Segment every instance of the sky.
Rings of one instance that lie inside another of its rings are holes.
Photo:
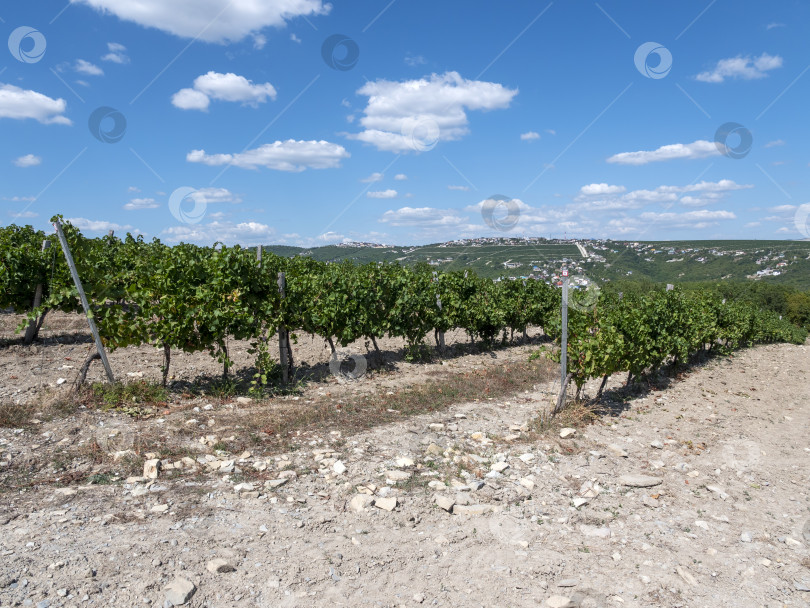
[[[0,6],[0,78],[0,225],[27,224],[50,231],[49,218],[60,213],[89,236],[130,232],[169,243],[284,244],[307,247],[353,241],[406,245],[490,236],[643,240],[682,239],[800,239],[809,237],[810,122],[805,115],[810,95],[810,4],[801,1],[705,0],[670,2],[602,0],[477,1],[367,0],[362,2],[309,0],[17,0]]]

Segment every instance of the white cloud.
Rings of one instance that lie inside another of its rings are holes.
[[[13,85],[0,83],[0,118],[24,119],[31,118],[43,124],[53,124],[72,125],[71,121],[63,115],[66,109],[66,103],[64,99],[53,99],[35,91],[22,89]]]
[[[733,58],[721,59],[712,70],[699,73],[694,78],[699,81],[710,83],[722,83],[727,78],[738,78],[746,80],[759,79],[766,77],[766,72],[783,66],[783,58],[778,55],[773,56],[763,52],[759,57],[739,56]]]
[[[779,213],[788,213],[793,212],[798,208],[794,205],[788,204],[776,206],[769,208],[770,212],[771,211]]]
[[[107,44],[108,49],[110,52],[102,57],[101,60],[121,64],[125,64],[129,62],[129,57],[125,54],[126,47],[121,44],[112,42]]]
[[[785,23],[776,22],[772,22],[766,25],[766,30],[772,30],[770,29],[785,27]]]
[[[187,196],[196,202],[205,204],[220,203],[239,203],[242,199],[237,195],[224,188],[207,187],[199,189]]]
[[[524,141],[528,141],[540,139],[541,137],[539,133],[533,131],[529,131],[521,134],[520,139]]]
[[[140,188],[139,188],[135,186],[129,186],[128,188],[128,192],[141,192]]]
[[[154,198],[133,198],[127,203],[122,207],[126,210],[136,210],[151,209],[160,207],[160,204],[156,202]]]
[[[33,154],[28,154],[18,158],[14,160],[14,164],[18,167],[25,168],[40,165],[42,161],[41,157],[37,156]]]
[[[25,211],[23,212],[9,212],[9,216],[16,219],[29,219],[34,218],[39,216],[39,214],[31,211]]]
[[[14,196],[12,197],[2,197],[2,201],[3,200],[14,202],[34,202],[36,199],[36,197],[24,197]]]
[[[736,219],[736,215],[732,211],[719,210],[715,211],[705,210],[697,210],[681,213],[677,213],[667,212],[663,213],[647,212],[640,215],[641,220],[648,223],[653,222],[659,224],[663,224],[667,227],[672,228],[702,229],[716,224],[721,220],[731,220]]]
[[[99,67],[92,63],[82,59],[78,59],[74,67],[75,71],[85,74],[95,76],[100,76],[104,74],[103,70]]]
[[[291,41],[295,42],[300,44],[302,41],[295,33],[291,33],[290,38]]]
[[[256,84],[242,76],[231,73],[224,74],[211,71],[196,78],[192,88],[183,88],[172,96],[172,104],[181,109],[207,110],[211,99],[234,102],[242,102],[242,104],[257,107],[259,103],[265,103],[268,98],[275,99],[277,94],[275,89],[270,83]]]
[[[340,145],[324,141],[298,141],[290,139],[286,141],[277,141],[271,144],[264,144],[258,148],[240,153],[207,155],[204,150],[194,150],[188,153],[186,158],[188,162],[199,162],[210,166],[229,165],[250,169],[265,167],[275,170],[297,172],[303,171],[307,168],[320,169],[339,167],[342,159],[350,157],[349,153]]]
[[[215,221],[205,224],[185,224],[169,228],[163,231],[162,234],[167,242],[190,242],[199,244],[210,245],[218,241],[230,245],[238,244],[247,245],[267,244],[268,239],[272,238],[275,233],[275,229],[265,224],[253,221],[236,223],[225,221]]]
[[[448,185],[448,189],[450,190],[457,191],[463,191],[465,192],[470,190],[470,187],[461,185]]]
[[[518,91],[497,83],[465,80],[456,72],[448,72],[442,75],[433,74],[428,78],[398,82],[379,80],[367,83],[357,91],[369,99],[360,122],[365,130],[360,133],[350,134],[350,138],[371,144],[381,150],[396,152],[427,149],[439,141],[458,140],[469,132],[466,110],[490,110],[507,108]]]
[[[451,209],[439,209],[427,207],[418,208],[404,207],[397,210],[392,210],[386,211],[380,219],[380,222],[387,223],[393,226],[449,227],[458,226],[464,223],[465,219],[461,218],[457,210]]]
[[[408,179],[407,175],[403,174],[398,174],[393,178],[397,181],[404,181]]]
[[[589,196],[618,194],[625,192],[626,190],[625,186],[611,185],[604,183],[592,183],[594,184],[585,185],[580,188],[580,192],[584,195]]]
[[[674,144],[662,146],[652,151],[623,152],[607,158],[607,162],[612,163],[635,165],[639,165],[676,159],[696,159],[720,155],[717,145],[713,142],[703,140],[699,140],[688,144]]]
[[[108,232],[109,230],[122,231],[132,231],[132,226],[128,225],[122,225],[115,223],[106,221],[94,220],[79,217],[77,218],[67,218],[67,221],[80,230],[90,232]]]
[[[378,172],[374,172],[369,177],[359,180],[363,183],[372,183],[381,181],[384,177],[384,174]]]
[[[764,146],[765,148],[769,148],[781,146],[785,145],[785,141],[780,139],[778,139],[766,143]]]
[[[267,43],[267,38],[262,34],[253,34],[253,45],[254,49],[259,50],[263,49]]]
[[[298,16],[319,15],[328,14],[332,6],[319,0],[277,0],[269,1],[243,0],[174,0],[170,2],[161,0],[72,0],[86,4],[102,12],[109,12],[124,20],[132,21],[146,27],[152,27],[185,38],[194,38],[207,42],[222,43],[238,41],[269,26],[279,27]]]
[[[383,191],[371,191],[367,192],[367,197],[371,198],[380,199],[391,199],[397,197],[397,191],[392,189],[388,189]]]
[[[316,237],[316,241],[320,242],[321,244],[328,243],[342,242],[347,239],[345,236],[336,232],[332,231],[328,231],[328,232],[321,234]]]

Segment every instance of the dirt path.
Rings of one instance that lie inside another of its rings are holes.
[[[416,417],[349,438],[330,435],[302,438],[301,450],[268,459],[212,452],[202,444],[198,461],[177,472],[165,466],[157,480],[134,479],[125,484],[63,488],[0,496],[0,606],[168,606],[185,598],[178,582],[191,581],[196,589],[188,606],[478,606],[773,607],[810,605],[810,346],[763,346],[708,363],[663,390],[629,402],[629,407],[563,439],[556,433],[528,442],[524,426],[551,397],[551,387],[506,401],[458,405],[439,415]],[[43,437],[0,430],[0,460]],[[259,470],[264,479],[243,482],[240,470]],[[216,474],[192,475],[188,469],[217,470]],[[46,440],[61,442],[58,432]]]

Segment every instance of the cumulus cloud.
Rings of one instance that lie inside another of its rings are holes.
[[[238,203],[242,200],[239,196],[224,188],[206,187],[197,190],[193,193],[187,196],[194,201],[202,204],[223,203]]]
[[[156,202],[154,198],[133,198],[127,203],[122,207],[126,210],[138,210],[158,208],[160,205]]]
[[[28,154],[15,159],[14,162],[15,166],[23,168],[31,167],[35,166],[40,165],[42,161],[41,157],[37,156],[33,154]]]
[[[373,145],[381,150],[400,152],[428,149],[438,141],[458,140],[469,132],[467,111],[478,110],[486,111],[507,108],[518,91],[496,83],[463,79],[457,72],[448,72],[441,75],[433,74],[429,77],[401,82],[382,80],[368,82],[357,91],[369,99],[360,123],[365,130],[348,137]]]
[[[279,27],[296,17],[327,14],[331,8],[331,4],[324,4],[322,0],[279,0],[259,2],[255,0],[174,0],[170,2],[162,0],[72,0],[86,4],[104,13],[112,13],[121,19],[134,22],[146,27],[155,28],[180,37],[197,39],[207,42],[219,43],[236,42],[269,26]]]
[[[391,199],[397,197],[397,191],[392,189],[388,189],[383,191],[371,191],[367,192],[367,197],[371,198],[380,199]]]
[[[372,183],[381,181],[384,177],[383,173],[375,172],[366,178],[359,180],[363,183]]]
[[[785,141],[781,140],[782,139],[778,139],[766,143],[764,146],[765,148],[769,148],[781,146],[785,145]]]
[[[717,145],[713,142],[703,140],[699,140],[688,144],[680,143],[662,146],[655,150],[618,153],[608,158],[607,162],[612,163],[634,165],[643,165],[653,162],[659,162],[677,159],[696,159],[720,155]]]
[[[65,99],[53,99],[45,95],[32,90],[26,90],[13,85],[0,83],[0,118],[8,118],[21,120],[31,118],[43,124],[56,124],[69,125],[73,124],[64,114],[66,107]]]
[[[759,57],[739,56],[733,58],[721,59],[712,70],[699,73],[694,78],[699,81],[710,83],[722,83],[727,78],[750,80],[764,78],[769,71],[783,66],[783,60],[781,56],[762,53]]]
[[[521,134],[520,139],[524,141],[528,141],[540,139],[541,137],[539,133],[533,131],[529,131]]]
[[[9,216],[16,219],[31,219],[39,216],[39,214],[31,211],[26,211],[22,212],[9,212]]]
[[[267,244],[267,240],[273,237],[275,233],[275,229],[265,224],[253,221],[235,223],[227,221],[214,221],[209,223],[185,224],[168,228],[161,233],[165,240],[172,243],[187,242],[206,245],[210,245],[218,241],[228,245],[254,245]]]
[[[393,178],[397,181],[404,181],[408,179],[406,174],[398,174]]]
[[[188,153],[186,158],[188,162],[202,163],[210,166],[229,165],[250,169],[261,167],[282,171],[299,172],[309,168],[315,169],[338,168],[342,160],[351,156],[342,146],[325,141],[298,141],[290,139],[262,145],[258,148],[235,154],[219,154],[209,155],[203,150],[194,150]]]
[[[121,44],[112,42],[107,44],[109,53],[101,57],[102,60],[119,64],[125,64],[129,62],[129,58],[126,54],[126,47]]]
[[[664,212],[664,213],[647,212],[640,215],[640,219],[645,222],[653,222],[664,224],[668,227],[677,228],[684,228],[699,229],[708,227],[716,224],[722,220],[731,220],[736,219],[736,215],[732,211],[720,210],[715,211],[705,210],[698,210],[681,213]]]
[[[78,59],[73,69],[77,72],[93,76],[100,76],[104,74],[103,70],[99,67],[92,63],[82,59]]]
[[[582,195],[589,196],[606,195],[623,193],[627,190],[624,186],[612,185],[605,183],[595,183],[583,186],[579,189]]]
[[[271,83],[256,84],[242,76],[231,73],[224,74],[211,71],[196,78],[192,88],[183,88],[172,96],[172,104],[176,107],[187,110],[207,110],[211,99],[241,103],[253,107],[258,107],[258,103],[265,103],[268,98],[275,99],[277,94],[275,89]]]
[[[109,230],[122,231],[132,231],[133,227],[130,225],[122,225],[112,222],[97,220],[91,220],[86,218],[79,217],[75,218],[67,218],[67,221],[80,230],[84,232],[108,232]]]
[[[466,221],[460,216],[458,211],[453,209],[441,209],[426,207],[417,208],[407,207],[403,207],[396,210],[390,210],[385,212],[380,219],[380,222],[387,223],[393,226],[447,227],[457,227]]]

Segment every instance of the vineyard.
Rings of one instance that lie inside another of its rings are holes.
[[[148,344],[164,351],[163,378],[168,378],[172,351],[207,352],[221,363],[226,376],[232,363],[228,355],[228,340],[247,340],[255,357],[254,387],[259,390],[278,381],[279,362],[271,353],[271,336],[300,332],[319,336],[334,348],[365,339],[370,349],[382,335],[403,338],[410,359],[432,355],[425,339],[430,335],[439,347],[442,333],[458,328],[487,348],[512,340],[530,326],[541,327],[548,337],[560,344],[561,291],[539,280],[493,282],[466,271],[437,272],[424,263],[408,267],[393,263],[322,263],[306,257],[285,258],[266,253],[259,261],[256,254],[238,246],[169,245],[132,236],[88,239],[68,223],[63,226],[104,344],[109,350]],[[808,333],[774,312],[747,302],[725,299],[713,290],[687,291],[676,290],[631,294],[574,293],[569,314],[568,369],[578,388],[589,378],[604,378],[603,387],[613,373],[628,372],[628,380],[653,372],[665,363],[685,362],[699,351],[725,351],[758,343],[782,342],[803,343]],[[57,240],[48,250],[41,246],[48,235],[31,227],[0,227],[0,309],[26,312],[36,329],[49,311],[78,312],[83,309]],[[41,286],[41,304],[31,309],[37,286]],[[286,281],[280,289],[280,272]]]

